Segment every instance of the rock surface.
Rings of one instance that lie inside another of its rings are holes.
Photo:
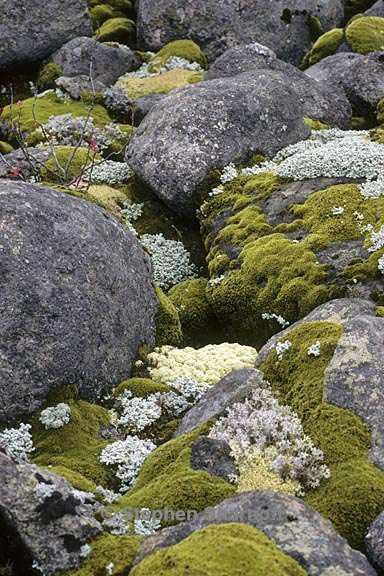
[[[2,40],[0,47],[0,68],[40,61],[48,56],[69,40],[80,35],[84,36],[92,34],[91,20],[88,13],[86,0],[73,0],[66,2],[64,8],[62,0],[49,0],[49,2],[42,2],[38,0],[23,0],[23,2],[14,2],[10,0],[2,0],[0,7],[0,36]]]
[[[98,505],[92,495],[74,490],[67,481],[60,477],[27,462],[15,461],[0,446],[0,467],[1,471],[0,494],[0,520],[8,526],[18,541],[18,548],[12,561],[19,570],[18,574],[29,573],[30,566],[24,566],[23,562],[33,561],[43,574],[50,576],[61,570],[66,570],[79,566],[81,559],[81,547],[102,531],[101,526],[94,515]]]
[[[201,46],[211,61],[230,47],[255,41],[259,42],[275,50],[278,56],[285,60],[298,64],[311,44],[311,17],[318,17],[325,30],[335,27],[341,23],[343,16],[343,0],[276,0],[269,2],[262,0],[245,0],[240,5],[232,0],[226,0],[220,3],[220,10],[214,0],[195,0],[192,4],[186,0],[158,0],[155,4],[150,0],[140,0],[138,7],[138,41],[148,49],[157,50],[169,41],[181,38],[191,38]]]
[[[191,468],[195,470],[202,470],[226,480],[231,480],[237,473],[237,468],[232,455],[230,447],[225,441],[211,438],[203,436],[196,441],[192,446],[191,453]]]
[[[189,522],[185,522],[173,527],[163,529],[158,533],[145,539],[142,544],[135,562],[137,563],[156,550],[176,544],[187,537],[193,532],[209,525],[236,522],[249,524],[263,531],[281,550],[294,558],[313,576],[324,576],[332,574],[350,574],[356,576],[374,576],[376,573],[362,554],[352,549],[343,538],[337,534],[331,523],[297,498],[279,493],[258,491],[239,494],[226,500],[214,507],[208,508]]]
[[[129,47],[119,44],[108,45],[87,37],[78,37],[68,42],[52,55],[52,61],[61,67],[63,72],[63,76],[71,76],[85,75],[108,86],[114,84],[119,77],[139,67],[139,61],[132,50]]]
[[[369,559],[374,566],[378,569],[382,571],[384,570],[384,511],[376,518],[368,530],[365,538],[365,542],[367,550],[367,554]]]
[[[157,302],[152,284],[148,257],[132,234],[105,211],[94,205],[62,193],[38,186],[19,182],[0,181],[0,227],[2,231],[0,258],[0,299],[2,303],[0,322],[0,393],[2,400],[0,411],[0,421],[31,413],[39,407],[49,391],[61,385],[76,384],[84,397],[94,399],[127,376],[140,344],[154,345],[155,331],[154,319],[157,309]]]

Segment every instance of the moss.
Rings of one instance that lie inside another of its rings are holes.
[[[55,80],[63,75],[62,68],[57,64],[53,62],[49,62],[42,67],[39,73],[38,79],[37,80],[37,84],[39,88],[47,89],[55,87]]]
[[[1,115],[0,120],[4,122],[10,130],[13,125],[17,125],[23,134],[29,134],[38,128],[38,124],[45,124],[51,116],[54,116],[71,113],[74,117],[86,116],[89,114],[93,118],[95,126],[102,126],[111,122],[109,115],[103,107],[98,104],[91,109],[79,101],[69,101],[58,98],[54,92],[50,92],[44,96],[37,98],[29,98],[19,103],[12,106],[5,106]]]
[[[124,203],[127,199],[127,196],[124,191],[107,185],[91,185],[83,195],[84,199],[91,201],[104,208],[117,217],[122,218],[121,210]]]
[[[117,18],[112,18],[103,23],[96,32],[96,35],[99,41],[104,42],[112,41],[126,44],[134,41],[135,35],[135,24],[131,19],[119,17]]]
[[[335,28],[322,35],[317,39],[312,48],[306,55],[302,64],[306,67],[314,65],[326,57],[335,53],[344,40],[344,33],[343,29]]]
[[[55,149],[55,157],[51,156],[40,169],[40,173],[43,180],[50,182],[69,182],[78,177],[82,174],[86,166],[90,165],[95,154],[87,148],[81,148],[61,146]],[[96,162],[101,160],[100,156],[96,154],[95,159]]]
[[[141,378],[137,377],[128,379],[119,384],[114,390],[114,396],[116,397],[122,394],[126,390],[131,391],[134,396],[142,397],[145,398],[152,394],[159,392],[166,392],[170,391],[170,387],[168,385],[156,382],[148,378]]]
[[[130,491],[123,495],[119,502],[113,505],[114,509],[129,507],[137,508],[144,507],[154,510],[169,508],[173,510],[192,511],[201,511],[208,506],[214,505],[235,493],[235,487],[227,482],[206,472],[192,470],[190,465],[191,449],[193,442],[202,434],[208,430],[208,424],[190,433],[171,440],[158,448],[148,456],[142,467],[135,485]]]
[[[376,309],[376,316],[380,317],[384,317],[384,306],[377,306]]]
[[[384,18],[372,16],[367,16],[356,19],[348,25],[345,32],[347,41],[354,52],[365,54],[375,51],[379,51],[384,49]]]
[[[72,478],[84,483],[82,476],[85,480],[98,485],[107,485],[113,480],[113,473],[99,462],[99,457],[102,450],[108,443],[99,436],[100,428],[108,426],[110,421],[109,412],[100,406],[90,404],[84,401],[63,397],[59,395],[51,398],[44,407],[55,405],[59,402],[64,401],[71,407],[71,421],[60,429],[45,429],[38,419],[39,414],[35,416],[32,422],[32,434],[36,449],[32,461],[39,466],[59,468],[67,470],[66,474],[72,474]]]
[[[384,98],[380,100],[377,105],[377,120],[378,124],[384,124]]]
[[[222,340],[217,320],[207,298],[206,293],[208,281],[204,278],[196,278],[183,281],[170,289],[168,296],[175,307],[178,313],[180,319],[183,335],[183,342],[184,346],[202,346],[211,343],[217,342]]]
[[[159,287],[156,287],[156,293],[159,305],[158,311],[156,317],[156,345],[161,346],[166,345],[177,346],[181,344],[183,340],[182,330],[178,312],[172,302]]]
[[[258,574],[267,574],[273,576],[303,576],[307,573],[295,560],[283,552],[261,531],[251,526],[237,523],[230,523],[209,526],[194,533],[174,546],[159,550],[147,557],[131,572],[131,576],[147,576],[151,574],[158,576],[180,576],[181,574],[191,576],[254,576]]]
[[[318,120],[314,120],[314,119],[308,117],[304,117],[304,123],[310,127],[311,129],[316,131],[321,130],[327,130],[331,127],[329,125],[322,122]]]
[[[60,465],[56,466],[52,466],[46,467],[50,472],[56,474],[65,478],[75,489],[87,492],[92,492],[93,494],[96,490],[96,485],[93,481],[86,478],[81,474],[75,471],[71,470],[64,466]]]
[[[291,343],[291,349],[278,361],[276,351],[272,351],[261,366],[265,376],[279,395],[280,401],[289,405],[297,412],[303,423],[304,429],[318,447],[323,450],[326,462],[330,468],[331,476],[317,489],[307,494],[305,500],[334,524],[336,528],[349,542],[354,547],[363,548],[364,535],[367,528],[384,506],[384,474],[367,460],[370,443],[370,432],[362,420],[352,412],[327,403],[324,391],[324,376],[342,332],[342,326],[329,322],[313,322],[303,324],[291,330],[287,336]],[[308,356],[308,349],[310,345],[320,340],[320,357]]]
[[[133,10],[133,2],[130,0],[107,0],[107,2],[106,3],[114,8],[127,15],[129,15]]]
[[[376,128],[378,129],[371,130],[370,133],[370,138],[371,140],[380,144],[384,144],[384,128]]]
[[[119,79],[117,84],[126,94],[130,100],[136,100],[149,94],[164,94],[188,84],[200,82],[203,78],[203,73],[181,69],[174,69],[159,75],[143,78],[132,76],[124,76]]]
[[[14,149],[9,143],[2,141],[0,141],[0,154],[7,154],[13,151]]]
[[[100,4],[90,9],[90,13],[94,28],[96,28],[103,24],[106,21],[116,16],[115,12],[112,7],[104,4]]]
[[[175,57],[182,58],[189,61],[198,63],[203,68],[207,68],[208,64],[206,56],[197,44],[191,40],[176,40],[167,44],[151,59],[149,68],[150,72],[157,72],[163,67],[170,58]]]
[[[136,536],[117,536],[109,534],[104,534],[90,542],[91,552],[83,562],[79,569],[65,572],[62,576],[104,576],[108,573],[106,567],[113,562],[113,576],[125,576],[129,574],[132,567],[134,559],[137,554],[142,537]]]

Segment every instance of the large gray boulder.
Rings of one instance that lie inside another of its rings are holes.
[[[82,548],[88,541],[99,534],[102,530],[101,526],[95,518],[95,512],[99,506],[92,495],[74,490],[65,479],[26,462],[14,460],[0,445],[0,468],[1,472],[0,493],[0,523],[2,527],[0,538],[1,556],[7,556],[7,549],[3,542],[11,542],[8,552],[12,557],[6,559],[10,561],[15,570],[14,574],[32,574],[31,565],[45,575],[50,576],[62,570],[67,570],[79,566],[81,560]]]
[[[327,57],[323,59],[318,63],[308,68],[305,73],[312,78],[325,83],[332,87],[334,93],[338,92],[340,94],[345,93],[350,102],[358,112],[364,115],[368,113],[374,113],[378,103],[384,96],[384,52],[375,52],[365,55],[342,52]]]
[[[98,40],[85,37],[79,37],[71,40],[53,54],[51,60],[61,67],[63,76],[71,77],[80,75],[91,76],[93,80],[96,80],[108,86],[114,84],[120,76],[133,70],[139,67],[140,64],[138,59],[132,50],[126,46],[115,43],[110,45],[96,41]]]
[[[0,4],[0,68],[40,61],[48,56],[69,40],[78,36],[86,36],[92,34],[91,20],[87,10],[87,0],[51,0],[47,1],[35,0],[24,0],[18,3],[11,0],[2,0]]]
[[[330,522],[326,520],[318,513],[295,497],[276,492],[259,491],[242,493],[227,499],[214,507],[210,507],[197,515],[194,519],[163,530],[145,539],[142,544],[135,562],[140,562],[143,558],[159,549],[174,545],[188,537],[192,533],[209,525],[235,522],[249,524],[264,532],[282,551],[291,556],[312,576],[348,575],[359,576],[374,576],[376,573],[362,554],[349,546],[345,539],[338,535]]]
[[[375,16],[384,17],[384,0],[377,0],[372,7],[365,11],[365,15],[370,16]]]
[[[274,0],[270,3],[263,0],[242,0],[241,5],[233,0],[222,0],[219,7],[215,0],[159,0],[138,0],[138,41],[142,46],[156,51],[169,41],[184,38],[191,38],[201,46],[211,61],[230,47],[256,41],[273,49],[280,58],[298,64],[311,45],[312,40],[311,29],[311,18],[318,17],[325,30],[338,26],[343,20],[343,0]]]
[[[212,169],[222,167],[233,161],[242,161],[254,152],[272,155],[281,148],[305,138],[309,135],[309,128],[303,124],[303,110],[297,100],[297,93],[287,83],[286,77],[278,72],[262,70],[257,77],[253,74],[243,74],[236,77],[211,80],[177,90],[165,98],[146,116],[133,137],[128,148],[126,159],[136,173],[161,199],[178,213],[190,215],[194,214],[194,193]]]
[[[365,543],[368,557],[372,564],[379,570],[384,571],[384,511],[373,522],[368,529],[365,538]]]
[[[372,432],[370,459],[379,467],[384,470],[384,424],[382,415],[384,406],[384,318],[376,317],[374,301],[360,299],[346,298],[331,301],[319,306],[304,318],[271,338],[259,353],[256,364],[260,366],[279,342],[288,339],[291,330],[304,323],[324,321],[343,325],[343,332],[339,340],[332,358],[325,371],[324,388],[324,400],[329,403],[350,410],[362,418]]]
[[[66,194],[31,184],[1,180],[0,185],[0,219],[1,239],[0,262],[0,299],[1,303],[0,330],[0,421],[9,420],[24,414],[30,414],[40,406],[51,389],[68,384],[77,385],[81,394],[87,398],[93,400],[129,375],[132,363],[141,344],[154,345],[157,302],[152,282],[149,259],[134,235],[104,210],[92,204]]]

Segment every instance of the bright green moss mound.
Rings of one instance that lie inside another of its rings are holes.
[[[160,288],[156,287],[156,293],[159,305],[158,311],[156,317],[156,345],[161,346],[166,345],[177,346],[181,344],[183,340],[182,330],[178,312],[171,300],[164,293]]]
[[[236,488],[227,482],[206,472],[192,470],[190,466],[191,447],[194,441],[209,428],[205,426],[190,433],[171,440],[158,448],[148,456],[141,469],[134,487],[121,498],[114,508],[148,508],[154,510],[169,508],[175,511],[179,510],[186,511],[201,511],[208,506],[214,505],[235,493]]]
[[[342,43],[344,39],[344,33],[343,29],[335,28],[320,36],[314,44],[311,50],[306,55],[302,64],[306,67],[316,64],[324,58],[335,53],[338,48]]]
[[[113,576],[127,576],[130,572],[142,538],[138,536],[117,536],[109,534],[107,535],[102,535],[90,542],[91,552],[83,562],[79,569],[65,572],[65,576],[104,576],[108,574],[106,567],[113,562]]]
[[[13,151],[14,149],[9,143],[2,141],[0,141],[0,154],[7,154]]]
[[[219,337],[218,330],[218,323],[208,300],[206,293],[208,282],[206,278],[197,278],[183,281],[170,289],[168,296],[170,300],[176,309],[180,319],[183,335],[183,344],[186,346],[197,344],[202,345],[211,343]]]
[[[22,133],[28,134],[38,128],[38,124],[45,124],[51,116],[54,116],[71,113],[74,117],[86,116],[89,114],[94,120],[95,125],[102,126],[111,122],[110,118],[106,110],[101,105],[95,105],[92,110],[79,101],[69,101],[58,98],[54,92],[51,92],[40,98],[29,98],[21,102],[12,106],[9,105],[4,108],[0,118],[10,129],[12,124],[19,126]]]
[[[99,4],[91,9],[90,13],[94,27],[95,29],[101,25],[106,21],[116,16],[115,12],[111,6]]]
[[[94,154],[87,148],[81,148],[60,146],[55,149],[55,156],[51,156],[40,169],[40,173],[43,180],[48,182],[67,183],[82,175],[86,167],[91,164]],[[95,160],[96,162],[101,160],[100,156],[96,155]]]
[[[319,512],[332,521],[336,528],[349,542],[353,547],[363,549],[365,530],[384,507],[384,473],[368,461],[368,452],[370,445],[370,432],[362,420],[351,411],[328,404],[324,396],[324,375],[342,332],[341,326],[328,322],[314,322],[303,324],[291,330],[283,339],[289,339],[292,345],[279,362],[275,351],[271,352],[261,368],[274,390],[279,393],[280,402],[291,406],[298,414],[303,423],[305,431],[322,451],[331,472],[330,478],[322,483],[321,487],[307,494],[305,500]],[[318,341],[320,342],[320,357],[308,356],[308,347]]]
[[[116,397],[122,394],[126,390],[131,391],[134,396],[142,397],[145,398],[152,394],[159,392],[167,392],[171,389],[168,385],[156,382],[148,378],[135,377],[126,380],[119,384],[114,390],[114,396]]]
[[[144,96],[151,94],[164,94],[186,85],[200,82],[203,78],[203,73],[182,69],[173,69],[159,75],[142,78],[131,76],[122,76],[118,81],[117,86],[120,87],[131,100],[136,100]]]
[[[197,44],[191,40],[175,40],[166,45],[151,59],[149,69],[152,72],[157,72],[163,67],[170,58],[175,57],[182,58],[191,62],[196,62],[203,68],[207,68],[208,64],[206,56]]]
[[[52,62],[49,62],[40,70],[39,75],[37,80],[37,84],[39,88],[43,88],[47,89],[50,88],[54,88],[56,79],[63,75],[62,69],[59,65]]]
[[[112,18],[104,22],[96,32],[97,39],[102,42],[111,42],[128,43],[133,41],[135,36],[135,23],[130,19],[122,17]]]
[[[69,423],[58,429],[45,429],[38,419],[39,413],[33,418],[33,438],[36,449],[32,459],[36,465],[48,467],[52,466],[54,471],[65,469],[63,474],[70,482],[74,481],[78,485],[83,483],[83,490],[87,484],[88,489],[93,484],[106,486],[113,478],[113,474],[98,461],[102,449],[109,443],[100,437],[99,433],[101,427],[110,425],[109,412],[100,406],[91,404],[82,400],[55,398],[55,401],[48,402],[44,407],[53,406],[60,402],[66,402],[71,408],[71,418]],[[85,481],[80,478],[84,476]]]
[[[176,545],[156,552],[145,559],[131,572],[131,576],[147,576],[151,574],[158,576],[253,576],[267,574],[273,576],[305,576],[306,572],[296,561],[284,553],[266,536],[259,530],[251,526],[237,523],[213,525],[196,532]]]
[[[93,481],[86,478],[81,474],[69,469],[64,466],[58,465],[60,466],[52,466],[46,467],[49,471],[65,478],[74,488],[82,491],[95,493],[97,485]]]
[[[375,51],[379,51],[384,49],[384,18],[372,16],[368,16],[355,19],[348,26],[345,32],[347,41],[354,52],[365,54]]]

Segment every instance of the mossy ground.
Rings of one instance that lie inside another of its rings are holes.
[[[261,368],[282,402],[291,406],[301,418],[305,431],[323,452],[331,473],[330,478],[322,483],[321,487],[306,494],[305,500],[333,523],[335,527],[349,542],[353,547],[363,549],[365,530],[384,507],[384,473],[369,462],[370,432],[362,420],[350,411],[328,404],[324,396],[324,375],[342,332],[341,326],[327,322],[314,322],[303,324],[291,330],[285,338],[289,339],[292,345],[279,362],[275,351],[271,352]],[[320,357],[308,356],[308,347],[318,341],[320,342]]]
[[[265,534],[253,527],[235,523],[213,525],[196,532],[176,545],[158,551],[142,561],[131,573],[132,576],[147,576],[151,575],[162,576],[253,576],[267,574],[271,576],[303,576],[307,573],[296,561],[281,551]]]
[[[40,174],[43,180],[48,182],[65,183],[70,183],[75,179],[81,177],[84,173],[85,169],[94,162],[101,162],[101,157],[93,152],[89,148],[64,146],[60,146],[55,148],[55,154],[48,159],[40,169]]]

